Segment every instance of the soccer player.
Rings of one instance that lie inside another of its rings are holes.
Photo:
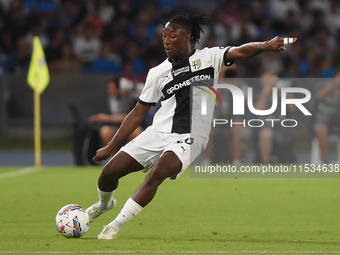
[[[137,128],[150,108],[161,99],[161,106],[154,116],[153,124],[117,153],[111,159],[104,167],[100,175],[98,182],[99,201],[86,209],[92,221],[100,215],[117,205],[113,196],[118,186],[119,179],[126,175],[137,171],[150,169],[144,180],[125,204],[123,208],[116,218],[103,228],[102,232],[98,235],[98,239],[114,239],[121,227],[139,213],[154,197],[160,184],[166,179],[175,179],[182,174],[190,164],[204,149],[208,141],[211,122],[201,121],[203,132],[193,139],[190,128],[190,88],[188,84],[206,77],[217,78],[220,71],[227,66],[231,65],[234,61],[255,56],[265,51],[278,51],[285,50],[283,38],[275,37],[269,41],[248,43],[237,47],[216,47],[197,50],[193,47],[199,40],[202,32],[201,25],[209,25],[212,21],[201,15],[175,15],[165,25],[163,31],[163,44],[168,58],[163,62],[149,71],[144,88],[134,109],[129,113],[112,139],[106,146],[98,150],[93,160],[96,164],[108,158],[113,150]],[[212,119],[212,113],[210,109],[207,115]]]

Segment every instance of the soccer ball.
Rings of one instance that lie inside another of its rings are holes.
[[[61,208],[57,214],[55,220],[55,224],[57,229],[60,234],[68,238],[78,238],[84,235],[88,231],[90,224],[90,219],[88,214],[82,206],[75,204],[70,204]]]

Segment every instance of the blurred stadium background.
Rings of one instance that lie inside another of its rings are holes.
[[[237,77],[246,78],[260,77],[266,73],[276,74],[281,78],[332,78],[339,71],[340,47],[340,2],[335,0],[241,0],[237,1],[221,0],[91,0],[0,0],[0,165],[33,165],[33,92],[28,86],[26,80],[32,49],[32,37],[38,35],[44,48],[51,76],[51,82],[41,97],[43,164],[71,165],[75,163],[72,154],[72,140],[74,120],[68,107],[71,103],[79,107],[81,116],[85,119],[92,114],[108,111],[105,81],[112,74],[120,75],[136,82],[144,82],[148,69],[163,61],[166,57],[161,40],[162,22],[166,22],[172,15],[198,12],[207,14],[216,21],[210,28],[205,28],[205,32],[197,48],[217,46],[238,45],[246,42],[267,40],[278,35],[282,37],[297,37],[298,41],[280,54],[268,52],[254,58],[238,62]],[[309,162],[312,137],[310,119],[300,118],[298,127],[293,129],[294,147],[298,162]],[[250,139],[244,145],[248,156],[246,162],[251,164],[255,149]],[[313,83],[309,89],[314,96],[308,106],[311,112],[315,104],[315,93],[317,89]],[[332,157],[335,157],[335,145],[332,145]]]

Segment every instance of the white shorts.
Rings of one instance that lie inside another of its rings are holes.
[[[186,134],[166,133],[157,131],[151,126],[150,126],[133,140],[121,148],[121,150],[127,153],[143,166],[145,172],[151,168],[166,151],[171,151],[176,154],[182,163],[182,170],[174,177],[169,178],[171,179],[175,179],[181,175],[189,166],[196,157],[204,150],[207,143],[204,139],[194,139],[190,137],[190,134]]]

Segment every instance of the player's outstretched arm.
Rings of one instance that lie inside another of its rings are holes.
[[[120,127],[114,136],[108,144],[102,148],[98,150],[97,151],[95,157],[93,158],[93,162],[97,163],[98,165],[101,161],[106,159],[110,156],[112,151],[122,142],[131,135],[136,128],[140,125],[144,118],[147,112],[150,110],[151,106],[146,106],[139,103],[137,103],[137,104],[134,108],[126,117],[122,123]]]
[[[284,39],[277,36],[276,37],[268,41],[260,42],[255,42],[247,43],[237,47],[231,47],[227,54],[226,55],[227,61],[233,61],[241,59],[248,58],[255,56],[265,51],[278,51],[285,50],[284,43]],[[293,38],[293,42],[294,42],[298,39],[297,38]]]

